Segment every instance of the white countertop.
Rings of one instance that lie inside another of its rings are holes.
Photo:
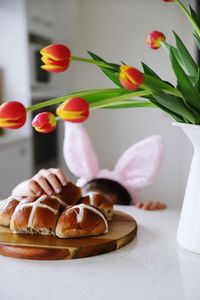
[[[162,211],[146,212],[133,207],[125,207],[119,206],[116,208],[127,212],[136,218],[139,226],[137,239],[119,250],[98,256],[67,261],[35,261],[21,260],[0,256],[0,300],[33,300],[88,300],[92,299],[97,300],[101,299],[130,300],[158,300],[193,300],[200,299],[199,279],[200,277],[200,256],[187,251],[177,245],[176,238],[176,233],[178,221],[179,211],[174,209],[169,209]]]

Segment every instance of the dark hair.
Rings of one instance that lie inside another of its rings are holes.
[[[130,204],[132,200],[131,196],[127,190],[120,184],[117,182],[116,181],[104,178],[98,178],[88,181],[82,188],[83,195],[85,193],[87,193],[93,191],[93,192],[97,192],[107,194],[115,199],[115,204],[129,205]]]

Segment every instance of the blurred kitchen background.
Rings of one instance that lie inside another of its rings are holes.
[[[0,35],[1,39],[0,48],[0,100],[4,101],[15,100],[21,101],[27,106],[78,90],[108,87],[112,87],[112,83],[94,66],[73,62],[67,72],[54,75],[41,70],[41,66],[39,51],[43,46],[56,42],[66,44],[72,49],[73,55],[86,56],[86,49],[95,52],[107,60],[118,63],[122,60],[127,63],[136,67],[141,68],[140,62],[143,61],[159,73],[162,78],[175,82],[167,56],[163,49],[156,51],[150,50],[144,42],[149,31],[156,30],[164,32],[169,42],[174,44],[172,30],[176,31],[185,42],[193,54],[197,59],[197,51],[193,42],[191,26],[179,8],[173,3],[166,3],[160,0],[142,0],[138,1],[128,0],[33,0],[0,0]],[[98,156],[101,168],[113,168],[119,157],[126,149],[134,143],[150,135],[159,134],[165,139],[165,156],[158,175],[154,184],[143,191],[143,199],[153,199],[163,201],[172,206],[180,205],[182,201],[192,155],[191,145],[179,127],[172,126],[172,119],[157,109],[129,109],[125,110],[103,110],[93,111],[89,119],[84,125],[89,133]],[[31,115],[29,121],[25,127],[16,131],[6,131],[0,132],[0,199],[8,196],[15,185],[21,181],[30,177],[41,168],[56,167],[63,168],[70,178],[74,179],[65,165],[62,154],[63,134],[63,123],[60,121],[59,127],[55,132],[49,135],[38,134],[32,130],[30,123]],[[196,1],[188,1],[195,7]]]

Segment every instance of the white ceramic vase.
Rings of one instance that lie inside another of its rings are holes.
[[[186,249],[196,253],[200,253],[200,126],[181,123],[172,123],[176,126],[180,126],[186,134],[192,143],[194,150],[194,152],[191,164],[187,185],[184,198],[180,219],[178,228],[177,239],[179,244]]]

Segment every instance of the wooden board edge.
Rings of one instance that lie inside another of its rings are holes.
[[[124,236],[119,239],[113,240],[110,239],[104,240],[104,243],[96,245],[84,246],[74,247],[68,246],[65,248],[47,248],[43,247],[23,246],[17,246],[5,244],[0,244],[0,255],[6,256],[14,258],[33,260],[65,260],[81,258],[99,255],[112,251],[116,250],[123,247],[132,241],[135,237],[137,233],[137,224],[135,220],[130,216],[130,217],[135,224],[135,227],[128,233]],[[123,212],[124,215],[129,215]]]
[[[39,248],[20,246],[4,245],[0,245],[0,255],[6,256],[19,259],[38,260],[58,260],[67,259],[71,252],[67,249],[55,249]]]

